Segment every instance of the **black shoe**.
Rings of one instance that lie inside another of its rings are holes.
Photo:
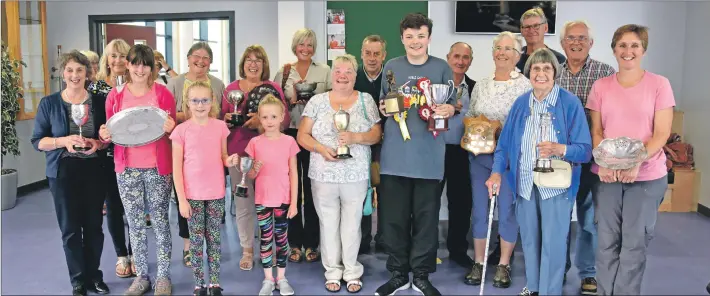
[[[102,280],[97,280],[99,281],[94,281],[93,284],[88,287],[88,289],[98,294],[106,294],[110,293],[110,291],[108,287]]]
[[[506,288],[510,287],[512,282],[510,274],[511,270],[510,265],[500,265],[496,266],[496,271],[493,282],[493,286],[499,288]]]
[[[75,296],[86,296],[87,294],[86,287],[85,289],[84,285],[79,284],[79,285],[73,287],[72,295]]]
[[[195,288],[193,292],[193,296],[207,296],[207,288],[205,287],[201,287],[199,288]]]
[[[396,292],[408,289],[410,285],[408,274],[403,273],[395,271],[392,275],[391,279],[376,289],[375,295],[382,296],[394,295]]]
[[[581,283],[581,291],[582,295],[596,295],[597,293],[597,282],[595,278],[593,277],[590,277],[583,279]]]
[[[375,253],[385,253],[385,248],[383,244],[376,243],[375,246]]]
[[[706,288],[706,289],[709,295],[710,293],[710,282],[707,287]]]
[[[540,293],[536,292],[529,291],[527,287],[524,287],[520,293],[518,294],[521,296],[538,296],[539,294]]]
[[[466,254],[465,253],[461,254],[451,254],[451,252],[449,258],[458,265],[467,269],[469,269],[473,266],[474,262],[473,259]]]
[[[441,296],[441,293],[432,285],[427,276],[415,276],[412,282],[413,290],[414,290],[426,296]]]
[[[214,296],[222,296],[222,291],[224,290],[220,287],[218,286],[214,286],[209,288],[209,295]]]
[[[371,248],[370,244],[367,244],[361,243],[358,253],[358,255],[367,254],[369,254],[371,250]]]
[[[464,283],[468,285],[477,286],[481,284],[482,276],[483,265],[480,263],[474,263],[471,269],[471,272],[466,275],[464,279]]]

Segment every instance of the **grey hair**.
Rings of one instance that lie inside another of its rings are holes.
[[[451,45],[450,48],[449,53],[451,53],[451,52],[456,45],[462,44],[466,46],[469,50],[471,53],[471,57],[473,57],[473,51],[472,46],[467,43],[462,41],[458,41]]]
[[[334,67],[336,63],[349,63],[353,66],[353,70],[357,72],[358,68],[358,64],[357,60],[353,55],[349,54],[345,54],[335,58],[333,62],[333,67]]]
[[[530,56],[525,64],[524,69],[524,74],[526,77],[530,77],[530,70],[533,64],[543,64],[548,63],[552,65],[554,70],[554,74],[553,79],[558,79],[561,73],[560,69],[560,65],[554,53],[550,49],[546,48],[541,48],[534,51]]]
[[[582,25],[586,27],[588,35],[589,40],[592,41],[594,40],[592,32],[592,29],[588,23],[584,20],[572,20],[574,21],[569,21],[565,23],[562,29],[560,36],[560,42],[564,44],[565,37],[566,39],[567,31],[572,27],[578,25]]]
[[[187,54],[188,57],[192,55],[194,51],[198,50],[203,49],[207,52],[211,62],[213,59],[213,53],[208,43],[206,42],[201,41],[196,43],[191,46]]]
[[[535,7],[531,9],[530,9],[523,13],[523,14],[520,19],[521,26],[524,20],[529,18],[532,17],[540,17],[541,19],[541,23],[547,23],[548,21],[541,7]]]
[[[303,28],[296,31],[293,36],[291,47],[293,54],[296,55],[296,49],[299,44],[303,44],[306,40],[310,39],[313,47],[313,51],[315,52],[317,47],[317,40],[315,32],[311,29],[307,28]]]
[[[495,36],[493,40],[493,51],[495,51],[495,47],[504,37],[508,37],[514,41],[514,47],[519,55],[520,54],[522,53],[522,39],[520,36],[508,31],[504,31]]]

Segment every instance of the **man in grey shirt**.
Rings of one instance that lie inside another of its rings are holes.
[[[387,261],[387,268],[392,274],[392,278],[376,290],[376,295],[390,295],[397,291],[409,288],[409,272],[413,273],[413,289],[426,295],[440,295],[439,291],[429,282],[428,275],[436,270],[436,254],[438,247],[438,229],[440,201],[439,184],[444,175],[445,142],[442,132],[437,135],[428,130],[427,122],[420,117],[420,109],[426,109],[426,101],[418,84],[423,79],[429,79],[431,84],[448,84],[453,78],[452,71],[445,60],[428,55],[427,48],[431,37],[432,21],[421,13],[408,14],[400,23],[400,32],[407,55],[389,60],[382,71],[386,74],[392,71],[395,86],[400,94],[404,95],[406,115],[400,114],[388,117],[384,124],[384,137],[381,154],[381,181],[378,190],[381,195],[387,197],[378,202],[381,208],[382,238],[389,257]],[[431,112],[448,118],[454,114],[454,106],[450,104],[453,100],[456,92],[452,91],[446,103],[431,107]],[[380,97],[385,97],[390,90],[389,81],[383,81]],[[380,110],[384,114],[384,102],[380,99]]]

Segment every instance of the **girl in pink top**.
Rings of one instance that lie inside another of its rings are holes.
[[[272,95],[268,95],[259,103],[258,114],[264,133],[251,139],[247,145],[245,152],[254,159],[254,165],[248,176],[256,179],[255,194],[255,199],[258,223],[260,228],[261,259],[265,276],[259,295],[270,295],[277,287],[282,295],[293,295],[294,293],[285,276],[285,270],[289,248],[287,237],[288,220],[297,214],[298,179],[296,156],[300,150],[295,139],[282,133],[280,128],[285,116],[285,107],[282,101]],[[273,279],[273,266],[278,267],[276,280]],[[274,239],[276,246],[276,254],[274,257],[273,243]]]
[[[166,111],[169,115],[163,127],[166,135],[151,144],[135,147],[114,146],[114,160],[119,191],[129,225],[130,242],[134,253],[134,264],[137,276],[125,294],[138,295],[147,292],[151,286],[148,273],[147,254],[147,243],[145,209],[149,208],[156,239],[158,262],[157,280],[155,284],[155,294],[162,295],[170,294],[172,290],[170,278],[170,256],[172,248],[171,234],[168,220],[169,200],[171,196],[172,165],[169,135],[175,126],[175,100],[165,86],[153,82],[152,75],[155,64],[152,48],[144,45],[134,45],[127,54],[128,68],[127,84],[112,89],[107,98],[106,105],[107,120],[120,111],[135,106],[154,106]],[[106,125],[102,125],[98,133],[103,141],[108,142],[111,138],[111,131],[107,129]]]
[[[220,228],[222,216],[225,210],[225,182],[223,166],[229,166],[235,164],[238,155],[227,156],[227,138],[229,131],[225,123],[215,118],[219,113],[210,86],[203,82],[196,82],[187,88],[182,108],[185,112],[187,120],[176,127],[171,136],[173,152],[174,182],[179,203],[180,214],[187,219],[190,240],[191,266],[193,270],[195,283],[194,295],[206,295],[208,289],[205,284],[203,266],[203,247],[206,239],[207,253],[209,265],[209,295],[222,295],[219,283],[221,248]]]
[[[619,73],[597,80],[593,85],[587,105],[591,112],[593,146],[597,147],[603,139],[625,136],[643,141],[647,152],[646,160],[633,168],[625,170],[612,170],[594,165],[592,171],[598,174],[600,181],[592,190],[595,207],[595,216],[598,221],[598,247],[596,260],[598,289],[598,295],[640,295],[642,280],[646,264],[646,249],[653,235],[658,209],[667,188],[666,158],[662,149],[670,135],[675,102],[670,83],[665,77],[641,69],[641,61],[645,54],[648,43],[648,29],[634,24],[620,27],[613,35],[612,48],[619,65]]]

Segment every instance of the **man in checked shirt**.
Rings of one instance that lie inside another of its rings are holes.
[[[586,106],[588,96],[594,82],[599,79],[614,74],[615,70],[608,64],[592,59],[588,54],[594,42],[589,25],[583,20],[569,21],[564,25],[561,36],[561,44],[567,60],[562,66],[561,75],[556,83],[579,97],[583,106]],[[578,227],[577,232],[576,255],[575,262],[581,281],[581,292],[585,295],[596,295],[597,289],[595,262],[595,254],[597,247],[597,234],[594,222],[594,207],[590,191],[597,179],[594,174],[590,172],[591,162],[582,166],[582,173],[580,179],[580,187],[576,197]],[[565,273],[571,268],[570,252],[570,240],[568,236],[567,260]],[[591,127],[589,110],[585,109],[587,120]]]

